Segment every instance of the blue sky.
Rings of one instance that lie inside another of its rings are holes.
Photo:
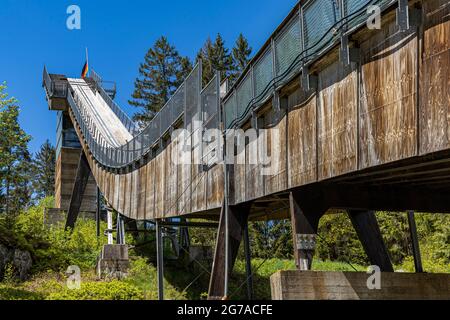
[[[90,65],[106,80],[116,81],[118,89],[117,102],[129,115],[136,110],[126,104],[133,90],[133,82],[137,75],[138,67],[148,49],[160,35],[165,35],[181,54],[193,58],[208,36],[214,37],[219,31],[230,48],[240,32],[244,33],[255,52],[259,49],[296,3],[297,0],[257,0],[250,1],[228,0],[216,1],[212,0],[170,1],[132,0],[128,1],[82,0],[65,1],[61,0],[0,0],[0,82],[7,81],[9,94],[19,100],[22,112],[20,118],[21,125],[33,138],[30,144],[30,150],[35,153],[47,138],[55,144],[56,114],[48,110],[43,90],[41,86],[43,65],[47,66],[49,72],[65,74],[69,76],[78,77],[85,61],[85,47],[89,48]],[[81,9],[81,30],[70,31],[66,28],[67,6],[77,4]]]

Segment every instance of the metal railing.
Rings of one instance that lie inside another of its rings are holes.
[[[97,127],[88,110],[83,99],[66,89],[65,93],[69,106],[82,133],[82,137],[95,159],[101,164],[109,168],[118,169],[128,166],[137,161],[150,152],[153,147],[158,145],[158,141],[173,128],[176,123],[183,119],[186,129],[196,120],[205,120],[204,127],[218,127],[220,83],[216,81],[217,75],[205,89],[201,89],[201,63],[198,63],[185,81],[161,110],[147,126],[124,145],[118,146],[112,146]],[[44,84],[47,91],[54,87],[54,83],[47,73],[44,77]],[[114,103],[109,106],[118,106]]]
[[[225,128],[237,127],[249,119],[251,115],[251,110],[257,108],[268,101],[274,95],[277,90],[298,75],[305,72],[309,64],[329,50],[339,44],[342,37],[350,31],[363,25],[368,18],[367,5],[379,5],[382,10],[398,0],[311,0],[303,4],[298,11],[285,25],[279,32],[271,37],[270,42],[262,51],[258,58],[250,63],[223,101],[223,109]]]
[[[137,135],[139,132],[139,128],[128,116],[115,102],[103,87],[103,81],[101,77],[93,70],[91,72],[91,77],[96,85],[96,89],[104,100],[126,128],[133,136]]]
[[[308,65],[325,52],[336,46],[348,30],[353,29],[365,22],[367,4],[380,5],[383,9],[398,0],[312,0],[301,7],[298,13],[293,16],[278,33],[272,37],[270,43],[247,68],[221,102],[221,91],[220,76],[218,75],[202,90],[202,63],[197,64],[183,83],[146,128],[138,132],[118,106],[98,84],[100,94],[133,135],[133,139],[118,147],[110,145],[100,132],[81,101],[65,89],[68,101],[90,151],[98,162],[109,168],[123,168],[139,160],[150,152],[154,146],[158,146],[163,136],[169,132],[179,120],[183,119],[185,128],[190,129],[194,120],[203,120],[203,129],[219,128],[220,118],[224,123],[226,129],[237,126],[247,119],[252,109],[260,106],[273,96],[279,88],[306,70]],[[44,83],[48,94],[52,94],[56,91],[60,92],[62,88],[58,88],[44,68]],[[326,16],[326,27],[311,27],[317,24],[314,15]],[[101,78],[94,72],[94,79],[97,84],[101,83]],[[208,150],[201,156],[208,159],[212,150]]]
[[[50,98],[66,98],[68,86],[67,81],[56,81],[52,80],[48,72],[47,71],[46,67],[44,67],[43,74],[43,84],[45,88],[48,100]]]

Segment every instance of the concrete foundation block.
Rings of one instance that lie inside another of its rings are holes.
[[[303,271],[280,271],[271,276],[272,300],[424,300],[433,299],[446,300],[450,299],[450,274],[408,273],[380,273],[379,289],[369,289],[367,283],[371,274],[360,272],[325,272]]]
[[[121,279],[126,277],[128,273],[129,264],[128,247],[127,245],[105,245],[102,250],[97,263],[97,276],[101,279]]]

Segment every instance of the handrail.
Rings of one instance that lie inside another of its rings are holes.
[[[201,64],[195,66],[192,72],[146,128],[134,135],[131,141],[118,147],[110,145],[97,128],[79,97],[74,96],[67,87],[58,89],[57,87],[58,81],[53,81],[44,67],[44,84],[48,93],[52,95],[55,91],[62,91],[67,97],[68,103],[81,130],[81,134],[94,158],[103,166],[113,169],[118,169],[126,167],[139,160],[147,154],[167,129],[161,127],[161,117],[168,108],[175,108],[179,94],[183,94],[181,102],[184,107],[179,111],[180,115],[174,114],[173,110],[169,110],[171,121],[167,121],[169,128],[174,125],[172,120],[177,119],[183,114],[187,117],[186,107],[193,112],[204,110],[202,103],[204,96],[209,93],[206,89],[214,83],[212,81],[203,90],[201,84]],[[235,117],[228,127],[236,126],[248,116],[250,109],[256,106],[280,85],[300,73],[306,65],[328,50],[337,45],[339,38],[326,39],[328,32],[319,39],[311,46],[302,50],[292,61],[285,71],[277,75],[273,70],[273,77],[259,95],[255,97],[254,94],[241,115]],[[368,0],[365,6],[351,14],[343,17],[335,23],[329,31],[342,32],[356,19],[362,15],[368,4],[382,4],[385,8],[397,0]],[[105,100],[110,103],[111,109],[116,109],[119,119],[125,124],[130,125],[129,119],[118,106],[99,85],[99,92]],[[240,80],[236,82],[230,92],[234,92],[227,95],[227,99],[233,98],[248,76],[252,77],[251,81],[252,85],[254,77],[252,65],[246,73],[241,76]],[[220,97],[220,81],[217,81],[215,93]],[[224,112],[224,103],[229,101],[218,98],[218,102]],[[95,83],[101,83],[101,78],[94,72]],[[262,60],[257,59],[251,63],[255,65]],[[193,119],[185,119],[185,127],[189,122]],[[273,55],[275,51],[272,43],[272,47],[266,50],[272,50]],[[188,100],[195,104],[188,106]],[[214,114],[210,115],[209,119],[214,119]],[[220,112],[216,113],[222,119]]]
[[[134,136],[139,133],[139,128],[120,107],[119,107],[102,86],[103,81],[101,77],[93,69],[91,72],[91,77],[96,85],[96,87],[100,94],[102,98],[103,98],[110,108],[116,115],[124,125],[129,132]]]
[[[258,96],[252,98],[248,103],[241,116],[234,118],[232,122],[225,129],[239,126],[246,121],[251,113],[250,110],[255,107],[257,107],[269,97],[269,93],[274,90],[288,78],[292,78],[295,74],[292,74],[294,70],[298,69],[298,73],[306,66],[311,63],[325,52],[337,45],[340,42],[338,37],[332,38],[327,41],[324,41],[331,33],[338,34],[360,17],[364,15],[368,5],[381,4],[384,9],[397,0],[368,0],[363,6],[354,12],[346,16],[342,16],[311,46],[300,51],[291,64],[284,72],[279,75],[275,75]],[[265,54],[260,54],[258,58],[249,65],[246,72],[240,76],[224,98],[224,104],[235,95],[236,91],[251,71],[253,66],[258,64]],[[300,11],[288,24],[294,19],[299,19],[302,13]],[[322,0],[310,0],[305,5],[309,5],[317,1],[324,1]],[[273,48],[267,47],[262,50],[272,50],[272,55],[275,54]],[[364,21],[352,27],[355,29],[364,23]],[[301,33],[302,40],[304,36],[303,32],[304,27],[302,24],[301,28],[302,34]]]

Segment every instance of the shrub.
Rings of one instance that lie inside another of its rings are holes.
[[[77,290],[71,290],[63,286],[60,291],[50,293],[46,298],[46,300],[142,300],[144,297],[142,291],[136,287],[126,282],[117,280],[115,280],[108,282],[81,282],[81,288]]]
[[[74,230],[65,231],[61,226],[44,226],[43,219],[44,208],[53,206],[53,198],[44,198],[39,204],[20,214],[17,218],[14,229],[14,234],[17,239],[16,242],[22,242],[21,246],[27,248],[32,254],[34,262],[33,272],[39,272],[48,270],[61,271],[66,270],[69,265],[76,265],[83,269],[94,268],[96,260],[101,248],[106,242],[106,237],[97,238],[96,235],[95,221],[89,220],[79,219]],[[102,230],[106,229],[106,224],[102,222],[101,227]]]
[[[149,263],[148,259],[141,257],[130,257],[130,267],[128,277],[125,281],[130,284],[140,289],[144,296],[146,300],[154,300],[158,299],[157,275],[157,271],[155,267]],[[177,291],[177,289],[172,285],[165,280],[164,283],[164,291],[165,299],[184,300],[186,299],[186,293]]]

